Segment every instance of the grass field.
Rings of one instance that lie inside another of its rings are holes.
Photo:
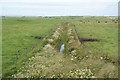
[[[62,21],[54,19],[49,19],[33,18],[6,18],[4,19],[3,20],[3,48],[3,73],[9,70],[10,66],[11,66],[16,63],[16,54],[20,55],[21,57],[19,59],[26,57],[25,55],[31,51],[33,47],[34,47],[38,44],[41,44],[40,40],[36,39],[33,37],[30,36],[35,36],[46,37],[44,36],[53,30],[51,29],[54,29],[55,28],[57,24],[61,23]],[[29,56],[29,55],[30,54],[26,55]]]
[[[77,77],[83,78],[81,77],[98,77],[111,78],[116,78],[118,74],[117,66],[118,54],[118,26],[115,20],[118,19],[111,19],[104,17],[98,17],[94,18],[86,17],[88,18],[72,17],[65,17],[59,18],[61,17],[51,18],[40,18],[30,17],[28,18],[3,18],[3,25],[2,29],[3,33],[3,40],[2,38],[3,46],[2,45],[3,49],[2,55],[3,61],[3,77],[74,77],[72,78]],[[91,41],[81,43],[79,47],[78,43],[79,45],[79,40],[78,36],[82,39],[96,39],[100,41],[91,42]],[[63,53],[66,53],[66,55],[62,54],[63,55],[59,54],[59,49],[62,43],[66,44],[65,45],[65,49]],[[52,38],[52,37],[55,33],[61,35],[56,39]],[[68,51],[74,48],[74,49],[78,52],[74,53],[72,53]],[[69,30],[73,29],[73,34],[71,31],[71,35],[67,35]],[[49,48],[44,50],[46,46],[50,47],[50,51]],[[73,43],[69,45],[69,41],[73,41]],[[54,48],[55,49],[51,48],[49,44],[53,46]],[[28,66],[32,65],[35,64],[34,67]],[[31,74],[29,76],[28,74],[30,70]],[[71,38],[71,36],[74,36],[74,39]],[[53,40],[53,43],[48,41]],[[37,71],[33,69],[38,69],[36,70],[40,72],[34,72]],[[77,33],[74,31],[76,29]],[[55,32],[58,30],[58,33]],[[75,59],[72,58],[74,57]]]
[[[0,18],[0,67],[1,65],[0,70],[0,77],[2,77],[2,18]]]
[[[92,42],[92,43],[90,42],[86,43],[86,44],[93,53],[97,53],[98,52],[108,54],[109,57],[114,58],[115,61],[118,57],[118,51],[117,53],[118,49],[118,24],[115,23],[110,20],[105,18],[101,19],[98,18],[94,20],[90,22],[87,22],[87,20],[82,20],[86,22],[85,24],[81,24],[78,20],[78,22],[75,22],[76,26],[76,27],[81,38],[94,38],[100,40],[100,42]],[[97,21],[95,20],[98,20],[102,23],[97,23]],[[107,23],[104,22],[107,21]]]

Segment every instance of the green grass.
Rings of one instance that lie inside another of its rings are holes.
[[[3,44],[3,55],[2,53],[3,61],[3,74],[5,74],[4,77],[7,77],[13,74],[22,66],[24,66],[23,62],[25,62],[29,59],[28,58],[38,54],[39,55],[37,52],[40,52],[42,47],[46,44],[48,43],[46,42],[43,43],[42,40],[35,39],[35,38],[29,36],[33,36],[46,37],[46,35],[49,35],[49,38],[51,38],[50,33],[53,33],[54,31],[58,26],[58,24],[67,22],[71,22],[76,25],[75,26],[79,36],[81,37],[79,38],[93,38],[98,39],[101,41],[99,42],[88,42],[84,43],[85,47],[84,49],[89,51],[92,55],[90,58],[81,60],[75,60],[74,62],[68,61],[71,59],[71,55],[67,55],[67,57],[59,55],[59,54],[54,56],[55,59],[51,58],[53,57],[47,58],[46,56],[47,54],[42,53],[43,57],[39,56],[38,57],[44,58],[45,56],[45,60],[43,60],[43,63],[44,62],[48,63],[44,65],[48,65],[49,63],[49,58],[53,64],[54,63],[55,63],[55,66],[59,68],[61,67],[57,66],[56,65],[66,64],[68,64],[63,66],[66,67],[61,70],[67,74],[64,76],[68,75],[69,70],[74,68],[75,69],[79,69],[81,65],[83,69],[88,66],[93,72],[95,75],[96,76],[103,77],[107,73],[104,73],[104,70],[107,71],[107,68],[104,68],[110,66],[110,67],[114,66],[112,63],[117,63],[118,47],[118,27],[116,23],[115,23],[111,21],[113,20],[102,17],[92,18],[64,17],[62,17],[66,19],[58,19],[59,17],[55,18],[48,18],[50,19],[44,18],[3,18],[3,30],[2,28],[3,34],[3,40],[2,38]],[[97,57],[103,56],[101,57],[107,56],[109,59],[108,63],[103,62],[105,61],[101,61],[97,58],[94,58],[95,55],[95,57],[99,56]],[[62,40],[60,40],[63,41],[67,39],[66,36],[65,37],[63,33]],[[64,63],[56,63],[63,58]],[[118,69],[115,66],[115,70],[113,67],[111,70],[112,73],[115,73],[113,71]],[[77,68],[74,66],[70,65],[74,63],[77,64]],[[57,74],[59,70],[56,67],[55,71],[56,70],[55,74]],[[54,65],[51,65],[51,68],[49,69],[48,70],[55,68]],[[58,45],[59,47],[63,43],[61,41]],[[16,54],[18,55],[18,59],[16,59]],[[99,24],[96,20],[100,21],[100,23]],[[114,77],[114,74],[112,74],[111,77]],[[81,19],[84,22],[80,22]],[[41,63],[42,61],[42,59],[41,58],[40,61]],[[106,25],[105,22],[105,21],[107,21]],[[93,64],[90,67],[89,65]],[[48,75],[47,77],[50,76],[52,75]],[[107,75],[106,75],[107,78],[109,76]],[[47,71],[45,72],[47,75]],[[80,55],[77,56],[80,57]],[[32,48],[35,47],[34,49]],[[56,59],[57,56],[57,61]],[[89,19],[89,23],[88,21]]]
[[[78,21],[73,22],[76,24],[76,27],[80,37],[83,38],[91,38],[95,39],[93,38],[100,40],[100,42],[89,42],[85,43],[85,44],[91,52],[92,53],[98,54],[103,53],[107,55],[111,58],[112,58],[113,61],[117,61],[118,55],[118,25],[113,22],[111,22],[113,21],[108,19],[104,18],[106,19],[100,19],[101,23],[97,23],[95,20],[99,20],[97,19],[96,18],[93,22],[93,20],[89,19],[86,19],[90,21],[91,22],[82,23]],[[108,23],[105,23],[105,21],[108,21]]]
[[[57,24],[61,23],[62,21],[57,19],[53,19],[31,18],[3,18],[3,30],[2,28],[3,34],[3,40],[2,38],[3,46],[3,55],[2,53],[3,61],[3,73],[6,73],[8,69],[9,70],[12,65],[16,65],[15,62],[16,62],[16,54],[20,55],[19,56],[19,58],[17,60],[20,61],[26,57],[27,56],[28,56],[30,55],[26,53],[29,53],[32,49],[32,48],[39,44],[39,45],[41,44],[40,40],[35,39],[35,38],[29,36],[35,36],[46,37],[44,36],[48,34],[52,31],[53,31]],[[19,65],[17,65],[17,66],[21,66]]]
[[[0,18],[0,79],[2,76],[2,18]]]

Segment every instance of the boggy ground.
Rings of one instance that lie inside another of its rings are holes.
[[[29,60],[25,62],[23,62],[24,66],[19,69],[18,69],[16,73],[12,75],[12,77],[17,78],[117,78],[118,75],[117,64],[115,64],[107,60],[108,59],[105,55],[101,53],[93,54],[91,52],[87,51],[85,46],[81,43],[75,29],[75,25],[69,22],[66,22],[68,23],[64,23],[57,26],[59,27],[51,34],[43,39],[43,43],[44,45],[42,50],[39,50],[39,46],[37,49],[38,49],[36,52],[35,48],[33,52],[35,54],[33,57],[29,58]],[[63,43],[65,44],[65,48],[62,55],[59,52],[60,47]]]

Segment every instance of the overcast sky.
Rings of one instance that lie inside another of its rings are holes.
[[[0,15],[5,16],[117,16],[118,14],[118,1],[120,0],[3,0],[0,2],[0,6],[2,6],[2,14],[0,14]]]

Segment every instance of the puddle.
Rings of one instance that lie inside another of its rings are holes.
[[[38,40],[43,39],[43,37],[35,36],[30,36],[36,39],[40,39]]]
[[[38,39],[43,39],[43,37],[34,36],[36,37],[33,38]]]
[[[60,50],[60,54],[62,54],[64,50],[64,44],[62,44]]]
[[[81,43],[86,42],[99,42],[101,40],[96,39],[84,38],[79,38],[79,39]]]

